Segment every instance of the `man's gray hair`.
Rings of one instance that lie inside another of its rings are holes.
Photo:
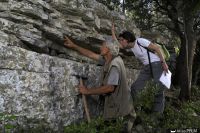
[[[111,37],[107,38],[106,37],[105,42],[106,46],[108,47],[110,51],[113,56],[117,56],[119,53],[119,45],[120,45],[118,41],[119,40],[116,40]]]

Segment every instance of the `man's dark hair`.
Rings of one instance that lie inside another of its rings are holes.
[[[121,33],[120,32],[119,37],[121,37],[125,39],[129,42],[134,42],[136,40],[135,35],[128,31],[125,31]]]

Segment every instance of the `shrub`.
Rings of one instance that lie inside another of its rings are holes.
[[[146,87],[139,95],[137,98],[135,105],[137,116],[141,119],[141,123],[140,124],[144,129],[150,133],[155,133],[154,129],[155,129],[159,132],[164,132],[168,129],[178,129],[193,128],[195,129],[200,128],[200,115],[199,117],[200,111],[200,100],[196,100],[200,98],[200,91],[198,87],[193,87],[192,98],[193,101],[184,102],[180,102],[177,98],[169,99],[169,101],[166,101],[166,104],[165,109],[163,114],[153,113],[151,111],[152,105],[153,107],[154,96],[158,90],[158,87],[153,84],[153,82],[150,82]]]
[[[82,122],[78,124],[72,124],[68,126],[65,127],[64,132],[67,133],[98,133],[96,132],[101,133],[120,133],[121,128],[122,130],[123,124],[123,119],[119,118],[116,122],[112,123],[105,123],[103,119],[104,118],[98,117],[100,118],[94,119],[89,123],[85,122]]]

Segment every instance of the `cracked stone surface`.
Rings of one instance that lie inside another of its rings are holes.
[[[134,22],[127,21],[124,16],[119,13],[109,10],[103,5],[93,0],[20,0],[0,0],[0,113],[11,114],[19,117],[18,124],[35,126],[34,122],[27,122],[24,118],[35,120],[41,120],[50,126],[54,130],[58,130],[59,126],[64,126],[84,118],[85,117],[83,109],[82,99],[75,90],[75,86],[80,82],[72,74],[85,74],[89,77],[85,84],[89,87],[99,86],[99,77],[101,67],[96,65],[96,62],[81,55],[74,51],[63,46],[63,37],[66,35],[73,39],[73,41],[82,47],[89,49],[95,52],[99,53],[99,48],[105,36],[111,35],[111,24],[110,15],[115,19],[117,34],[126,29],[131,29],[138,37],[141,31],[135,27]],[[128,82],[130,86],[137,76],[139,71],[140,65],[134,57],[130,57],[121,53],[127,67]],[[96,95],[87,97],[91,114],[94,118],[99,111],[97,107],[98,99]]]

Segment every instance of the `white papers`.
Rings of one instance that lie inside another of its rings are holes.
[[[172,73],[168,70],[168,73],[165,74],[165,72],[163,72],[159,80],[160,80],[163,85],[164,85],[169,89],[170,89],[171,81],[171,77]]]

